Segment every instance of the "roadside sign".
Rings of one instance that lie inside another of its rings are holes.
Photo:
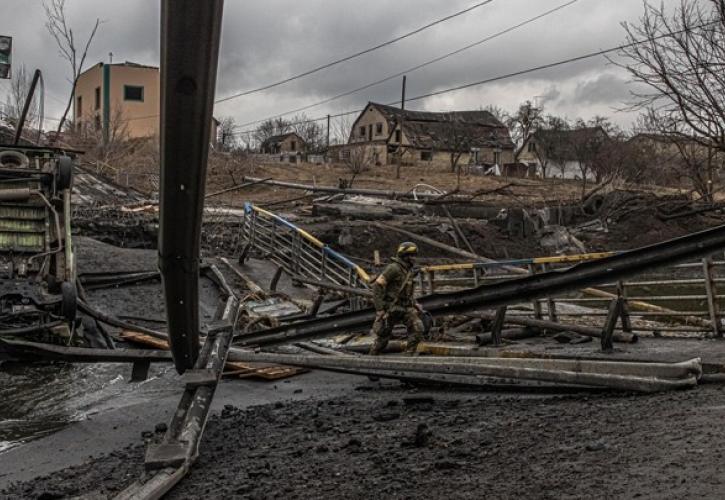
[[[9,79],[11,71],[12,47],[12,37],[0,35],[0,79]]]

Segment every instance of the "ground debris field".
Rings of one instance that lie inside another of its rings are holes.
[[[650,396],[588,392],[532,395],[423,390],[392,383],[361,382],[352,397],[264,405],[241,410],[229,405],[209,420],[202,444],[200,457],[190,473],[167,498],[371,498],[565,498],[723,498],[725,487],[720,468],[725,440],[717,425],[725,409],[725,389],[720,386],[702,386],[694,390]],[[143,445],[139,443],[49,476],[13,485],[1,493],[2,498],[67,498],[85,494],[97,499],[112,495],[142,473]]]

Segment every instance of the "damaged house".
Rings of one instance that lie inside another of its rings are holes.
[[[539,177],[570,179],[582,179],[584,175],[589,180],[595,180],[596,174],[591,164],[593,156],[598,152],[602,144],[610,140],[608,133],[600,126],[571,129],[540,129],[531,134],[524,142],[517,152],[516,157],[517,162],[524,164]]]
[[[330,147],[329,157],[334,161],[343,161],[349,157],[352,148],[365,148],[371,162],[378,165],[388,165],[395,164],[399,155],[405,165],[429,165],[444,168],[451,166],[451,157],[456,156],[459,165],[504,165],[513,161],[514,146],[507,127],[492,114],[486,111],[425,112],[407,110],[370,102],[354,122],[347,145]]]
[[[306,152],[306,144],[303,138],[295,132],[281,134],[272,136],[263,141],[260,147],[261,154],[275,155],[279,155],[279,161],[288,161],[295,164],[301,156]]]

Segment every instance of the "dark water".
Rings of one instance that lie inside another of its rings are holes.
[[[0,453],[25,442],[56,432],[72,422],[86,419],[90,415],[107,409],[120,407],[149,398],[158,393],[167,393],[175,387],[171,365],[152,367],[148,381],[129,383],[130,366],[118,364],[75,365],[62,363],[24,365],[17,363],[7,362],[0,365]]]

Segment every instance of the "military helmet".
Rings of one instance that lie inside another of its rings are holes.
[[[418,248],[416,244],[411,242],[403,242],[398,246],[397,253],[398,257],[410,256],[414,256],[418,254]]]

